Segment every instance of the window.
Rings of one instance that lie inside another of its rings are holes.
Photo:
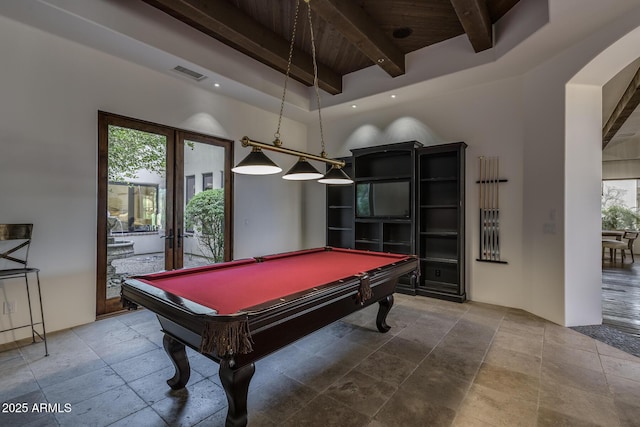
[[[112,218],[116,218],[117,223],[111,232],[134,232],[157,231],[159,223],[158,194],[158,184],[135,184],[113,183],[108,183],[108,215]]]
[[[213,183],[213,174],[211,173],[203,173],[202,175],[203,179],[203,183],[202,187],[203,191],[205,190],[212,189],[214,188]]]
[[[640,228],[639,202],[640,198],[640,180],[634,179],[629,179],[625,180],[607,180],[602,182],[602,199],[601,203],[602,215],[602,228],[605,230],[621,230],[632,229],[636,230]]]

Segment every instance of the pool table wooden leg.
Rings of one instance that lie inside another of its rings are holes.
[[[164,348],[175,368],[175,374],[171,379],[167,380],[167,384],[174,390],[181,389],[185,387],[190,377],[190,367],[185,349],[185,345],[166,334],[164,334],[163,343]]]
[[[228,359],[224,358],[220,363],[219,375],[227,397],[228,403],[228,409],[225,427],[235,427],[246,426],[248,421],[247,410],[247,400],[249,384],[255,371],[255,367],[254,363],[249,364],[239,368],[235,368],[233,359]]]
[[[379,307],[377,316],[376,321],[376,325],[379,331],[384,333],[390,331],[390,326],[386,324],[386,318],[394,303],[394,299],[393,295],[388,295],[388,296],[379,301]]]

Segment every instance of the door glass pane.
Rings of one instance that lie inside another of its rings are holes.
[[[225,235],[225,190],[224,186],[225,148],[218,146],[193,141],[185,140],[184,149],[184,171],[186,188],[184,194],[194,194],[190,197],[185,197],[183,230],[187,230],[184,241],[184,267],[205,265],[224,261]],[[200,177],[200,179],[189,179],[189,177]]]
[[[119,297],[121,281],[127,276],[163,270],[165,265],[164,242],[160,237],[165,234],[166,222],[166,136],[110,125],[108,129],[108,198],[107,207],[107,299]]]
[[[161,216],[159,213],[159,184],[125,183],[118,183],[110,182],[108,185],[108,204],[109,214],[112,219],[117,218],[115,226],[111,228],[111,235],[116,237],[119,233],[132,232],[157,231],[160,225]]]

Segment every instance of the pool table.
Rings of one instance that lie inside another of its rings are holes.
[[[228,400],[226,426],[242,426],[247,424],[247,394],[250,381],[255,371],[255,361],[351,313],[377,302],[379,306],[376,322],[379,332],[388,332],[386,317],[393,304],[393,294],[398,280],[402,275],[418,275],[418,262],[415,256],[325,247],[190,268],[131,277],[123,282],[121,294],[124,306],[131,309],[143,306],[157,314],[164,334],[163,346],[175,367],[175,375],[167,381],[171,389],[185,388],[190,375],[190,369],[184,346],[189,346],[220,364],[219,375]]]

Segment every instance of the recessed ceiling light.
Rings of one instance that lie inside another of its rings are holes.
[[[394,94],[390,95],[391,98],[395,99],[396,98],[396,94]]]
[[[214,83],[214,87],[219,88],[220,86],[220,84],[218,83]]]
[[[357,108],[357,105],[356,104],[352,104],[351,107],[351,108],[355,108],[353,109]]]

